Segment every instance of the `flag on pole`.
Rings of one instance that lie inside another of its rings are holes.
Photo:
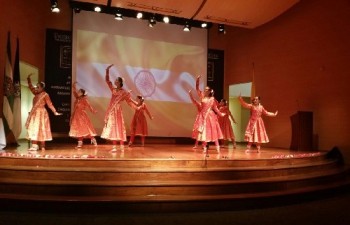
[[[252,71],[253,69],[252,78],[251,93],[251,100],[255,98],[256,97],[255,86],[255,74],[254,63],[252,63]]]
[[[21,88],[20,77],[19,56],[19,40],[17,37],[17,45],[15,58],[13,76],[14,95],[13,112],[13,126],[12,130],[16,141],[17,141],[20,135],[22,130],[21,111]]]
[[[10,32],[8,32],[7,49],[5,62],[4,79],[4,91],[3,112],[3,120],[6,139],[7,144],[10,144],[17,143],[15,139],[12,131],[13,125],[13,108],[14,96],[13,77],[13,73],[11,65],[11,51],[10,36]]]

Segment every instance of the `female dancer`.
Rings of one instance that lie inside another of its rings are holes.
[[[146,112],[150,119],[153,120],[153,118],[150,113],[145,103],[144,102],[144,98],[140,95],[138,95],[136,99],[137,103],[137,105],[133,107],[135,108],[135,113],[132,120],[131,125],[131,134],[129,144],[129,146],[131,146],[134,140],[136,134],[137,135],[141,136],[141,145],[144,146],[145,140],[145,136],[149,135],[148,134],[147,121],[144,113]]]
[[[34,94],[32,111],[31,109],[25,125],[27,132],[26,138],[32,141],[32,146],[28,151],[36,151],[39,149],[38,142],[39,140],[41,143],[41,148],[44,152],[45,148],[45,141],[52,141],[52,135],[50,126],[50,122],[47,110],[45,108],[45,104],[51,109],[53,113],[57,116],[62,114],[57,112],[53,105],[49,96],[44,90],[45,86],[45,82],[39,82],[35,88],[31,83],[31,79],[30,77],[34,74],[30,73],[27,78],[30,91]]]
[[[232,114],[227,105],[227,101],[224,99],[222,99],[219,104],[219,111],[226,114],[222,117],[218,116],[218,121],[220,125],[221,130],[223,134],[223,139],[221,139],[221,147],[224,147],[225,140],[231,139],[234,148],[236,148],[236,144],[234,136],[234,133],[231,125],[230,118],[236,125],[236,122]]]
[[[204,152],[207,152],[207,142],[215,142],[217,152],[220,153],[220,148],[218,140],[223,138],[219,123],[218,122],[217,117],[213,111],[214,110],[218,115],[222,116],[226,115],[219,111],[216,105],[214,97],[212,97],[213,91],[210,87],[207,86],[203,94],[199,88],[199,80],[202,75],[197,77],[196,84],[196,89],[201,101],[201,109],[199,118],[198,137],[198,141],[202,141],[204,148]]]
[[[120,147],[123,152],[124,150],[124,141],[126,141],[126,133],[121,103],[125,100],[129,105],[135,104],[131,98],[129,92],[122,88],[124,79],[120,77],[117,78],[114,83],[116,87],[116,89],[113,85],[109,78],[109,69],[114,65],[112,64],[107,67],[105,80],[112,93],[112,97],[107,110],[104,121],[105,123],[101,136],[101,138],[106,139],[112,141],[113,145],[111,152],[117,151],[117,144],[116,146],[117,141],[120,141]]]
[[[198,113],[195,120],[192,132],[192,138],[196,140],[193,149],[197,149],[198,145],[198,129],[199,125],[198,125],[200,114],[201,108],[201,104],[197,102],[194,98],[192,94],[192,90],[189,90],[189,95],[191,100],[196,107],[198,111]]]
[[[245,103],[240,94],[238,98],[242,106],[246,108],[250,109],[251,113],[250,112],[250,117],[245,133],[245,137],[244,139],[249,142],[248,143],[246,152],[249,153],[251,150],[251,146],[253,142],[255,142],[257,147],[257,151],[259,154],[260,150],[260,143],[268,143],[269,141],[264,124],[264,123],[261,117],[262,114],[273,117],[277,116],[278,112],[277,110],[275,113],[269,112],[268,113],[260,103],[260,97],[258,96],[255,97],[252,104]]]
[[[85,90],[80,88],[78,92],[76,89],[76,83],[78,82],[74,82],[72,87],[73,89],[73,94],[76,99],[74,105],[74,109],[70,122],[70,128],[69,137],[73,137],[78,139],[78,143],[77,148],[81,148],[83,144],[83,138],[87,138],[91,139],[91,144],[93,144],[97,147],[97,142],[94,136],[96,136],[96,132],[86,112],[86,108],[87,108],[94,114],[98,113],[92,108],[87,99],[87,94]]]

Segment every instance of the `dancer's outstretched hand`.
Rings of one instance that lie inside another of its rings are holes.
[[[277,110],[274,115],[277,116],[278,112]]]
[[[112,64],[110,65],[105,69],[108,70],[115,64]]]
[[[64,114],[56,112],[55,114],[56,116],[60,116]]]

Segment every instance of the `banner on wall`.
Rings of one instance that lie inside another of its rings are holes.
[[[56,116],[49,110],[50,119],[52,132],[61,133],[68,133],[70,128],[69,124],[71,112],[71,78],[72,74],[71,70],[72,44],[72,31],[67,31],[51,29],[47,29],[46,34],[45,66],[45,81],[46,85],[45,90],[49,95],[56,110],[64,115],[60,116]]]
[[[224,52],[225,51],[221,50],[208,49],[207,71],[207,85],[211,87],[215,92],[214,97],[219,101],[224,98]]]

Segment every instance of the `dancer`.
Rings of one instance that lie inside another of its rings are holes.
[[[221,117],[222,116],[218,116],[218,121],[223,135],[223,139],[221,139],[221,147],[224,147],[225,141],[226,140],[231,139],[231,140],[233,144],[233,148],[236,148],[236,144],[234,136],[234,134],[230,120],[230,117],[234,124],[236,124],[236,122],[232,114],[227,105],[227,101],[224,99],[222,99],[219,104],[219,111],[225,114],[225,116]]]
[[[258,154],[260,151],[260,144],[263,143],[268,143],[269,141],[264,124],[263,119],[262,121],[261,115],[263,114],[267,116],[273,117],[277,116],[278,112],[277,110],[275,113],[269,112],[268,113],[260,103],[260,98],[261,97],[257,96],[252,100],[252,104],[245,103],[240,93],[238,98],[242,106],[251,110],[249,121],[246,128],[244,140],[248,141],[247,149],[246,151],[248,154],[251,150],[251,147],[252,143],[256,143]]]
[[[153,120],[153,119],[145,103],[144,102],[144,98],[140,95],[139,94],[136,98],[137,105],[135,107],[134,105],[135,111],[135,113],[132,120],[131,125],[131,134],[129,144],[129,146],[131,146],[134,140],[136,134],[137,135],[141,136],[141,145],[144,146],[145,140],[145,138],[148,134],[147,121],[145,115],[145,111],[151,120]]]
[[[201,114],[200,115],[201,108],[201,104],[197,102],[194,98],[192,94],[192,90],[189,90],[189,95],[192,102],[196,107],[198,111],[194,124],[192,132],[192,138],[195,139],[195,144],[193,148],[193,149],[197,149],[198,147],[198,136],[199,118]]]
[[[33,102],[33,106],[30,112],[25,125],[27,132],[26,138],[32,141],[32,145],[29,151],[36,151],[39,149],[38,142],[41,142],[41,150],[45,151],[45,141],[52,141],[52,135],[51,131],[50,122],[47,110],[45,108],[45,104],[49,107],[56,116],[63,115],[57,112],[53,105],[49,96],[44,90],[45,86],[45,82],[39,82],[36,87],[33,86],[30,77],[34,74],[32,73],[27,76],[29,89],[34,95]]]
[[[72,88],[73,94],[75,98],[74,109],[70,122],[70,127],[69,136],[78,139],[78,144],[76,148],[81,148],[83,144],[83,138],[89,138],[94,146],[97,146],[97,142],[94,136],[96,136],[96,132],[86,112],[86,107],[94,114],[98,113],[92,108],[87,99],[87,92],[83,89],[76,90],[76,82],[74,82]]]
[[[121,76],[117,78],[114,83],[116,87],[116,89],[113,85],[109,78],[109,69],[114,65],[112,64],[107,67],[105,80],[112,93],[112,96],[104,119],[105,125],[101,134],[101,138],[106,139],[112,141],[113,145],[111,152],[117,152],[117,141],[120,141],[120,147],[123,152],[124,150],[124,143],[127,139],[126,138],[126,131],[122,112],[122,108],[121,104],[124,100],[131,106],[136,104],[133,101],[130,96],[130,91],[126,91],[126,90],[122,88],[124,80]]]
[[[198,125],[198,141],[202,141],[204,152],[207,152],[207,142],[215,142],[217,153],[220,153],[220,148],[218,140],[223,138],[219,123],[218,122],[217,117],[213,111],[214,110],[219,116],[224,116],[225,114],[220,112],[217,107],[214,97],[212,97],[213,91],[208,85],[205,89],[203,94],[199,88],[199,81],[202,75],[197,77],[196,84],[196,89],[201,101],[201,108],[199,120]]]

